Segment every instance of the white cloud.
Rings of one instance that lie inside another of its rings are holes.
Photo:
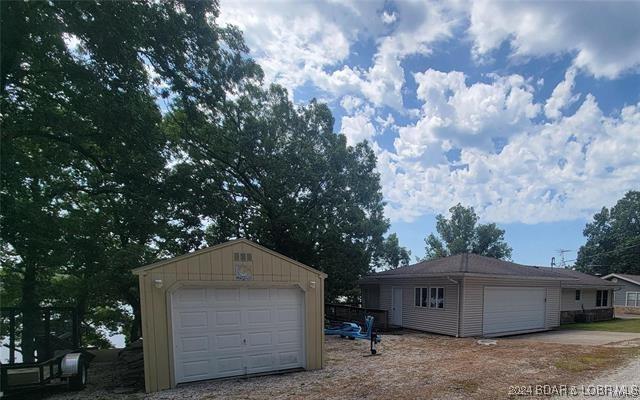
[[[522,2],[473,1],[470,10],[470,22],[469,33],[474,42],[474,53],[480,58],[488,56],[505,42],[509,43],[515,57],[537,57],[550,55],[575,54],[575,65],[588,71],[596,77],[614,78],[626,71],[636,69],[640,64],[640,2],[633,1],[621,2],[552,2],[548,1]]]
[[[424,102],[421,113],[422,117],[416,126],[420,134],[414,134],[412,130],[401,130],[396,143],[399,152],[406,153],[406,145],[411,148],[408,154],[421,155],[420,148],[425,148],[420,141],[444,140],[456,147],[471,146],[483,148],[489,150],[493,149],[493,140],[497,138],[506,138],[530,125],[530,120],[539,113],[540,105],[533,102],[533,88],[523,77],[516,75],[504,77],[492,76],[489,83],[477,83],[467,86],[465,76],[462,72],[454,71],[446,73],[431,69],[414,75],[417,85],[417,97]]]
[[[416,138],[401,135],[395,153],[382,150],[379,154],[379,164],[385,197],[388,202],[386,212],[391,219],[410,221],[426,213],[445,212],[450,206],[459,202],[474,206],[484,219],[503,223],[516,222],[534,223],[587,217],[604,205],[610,205],[630,188],[640,187],[640,104],[626,107],[616,116],[604,116],[593,96],[588,95],[575,113],[553,123],[533,124],[515,134],[499,153],[472,147],[463,148],[456,168],[441,157],[434,160],[419,158],[402,150],[409,144],[416,142]],[[436,148],[435,155],[443,150],[437,148],[446,141],[434,139],[419,123],[413,128],[417,137],[422,132],[429,147]]]
[[[529,222],[554,221],[588,216],[603,205],[610,205],[628,189],[640,187],[640,104],[621,106],[621,112],[604,115],[594,96],[579,93],[575,83],[577,74],[614,79],[624,73],[637,73],[640,63],[640,2],[517,2],[473,1],[434,2],[377,0],[372,2],[326,0],[321,2],[222,0],[222,20],[240,26],[256,60],[264,67],[267,82],[280,83],[290,90],[313,87],[312,93],[329,101],[338,100],[344,112],[340,129],[350,145],[369,139],[376,153],[389,218],[409,221],[426,213],[443,212],[458,201],[475,207],[484,218],[500,222]],[[525,63],[534,57],[571,57],[572,65],[547,99],[540,100],[539,93],[546,81],[540,76],[489,74],[473,80],[462,71],[410,70],[409,55],[431,55],[435,48],[442,48],[446,58],[447,45],[465,28],[474,57],[485,62],[507,45],[513,62]],[[417,86],[413,93],[404,78],[413,75]],[[382,148],[393,137],[393,147]]]
[[[580,98],[579,94],[574,95],[573,91],[575,84],[576,68],[571,67],[565,72],[564,80],[555,87],[550,97],[546,102],[544,108],[545,114],[548,118],[557,119],[562,116],[561,110],[574,103]]]
[[[363,96],[375,106],[388,106],[402,111],[403,104],[401,91],[405,82],[404,71],[400,63],[407,55],[419,53],[427,54],[431,51],[430,44],[451,37],[453,28],[459,23],[459,10],[444,6],[438,2],[429,3],[408,1],[396,3],[397,11],[380,15],[378,10],[383,9],[384,0],[372,2],[292,2],[274,2],[223,1],[221,8],[221,22],[238,25],[244,31],[246,41],[252,50],[252,54],[264,69],[267,81],[279,83],[291,90],[308,83],[337,97],[349,94]],[[353,43],[368,38],[374,41],[378,47],[370,66],[362,68],[344,64]]]
[[[388,24],[393,24],[397,19],[397,14],[394,12],[389,13],[388,11],[384,11],[381,16],[383,23]]]

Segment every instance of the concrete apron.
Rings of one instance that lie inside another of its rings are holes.
[[[515,336],[500,339],[505,340],[511,340],[527,342],[549,343],[575,345],[590,345],[594,346],[619,344],[623,347],[633,347],[640,346],[640,333],[617,332],[599,331],[571,330],[561,330],[557,331],[553,331]]]

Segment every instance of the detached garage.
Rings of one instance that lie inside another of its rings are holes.
[[[323,331],[324,299],[324,281],[326,274],[244,239],[238,239],[133,270],[139,278],[142,313],[145,383],[147,392],[163,390],[186,382],[300,369],[318,369],[323,367],[324,338]]]

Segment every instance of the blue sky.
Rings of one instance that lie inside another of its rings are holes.
[[[240,26],[254,57],[265,70],[266,83],[276,82],[286,87],[297,104],[316,98],[328,103],[336,119],[335,131],[344,134],[351,145],[367,139],[376,151],[387,215],[402,244],[419,257],[424,256],[424,237],[434,230],[435,216],[459,202],[475,208],[483,222],[495,222],[505,229],[516,263],[547,265],[560,248],[573,250],[566,257],[571,260],[584,240],[582,231],[587,220],[603,206],[610,206],[629,189],[640,189],[640,2],[429,2],[357,1],[271,2],[222,0],[220,21]]]

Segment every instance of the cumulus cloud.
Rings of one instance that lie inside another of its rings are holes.
[[[573,90],[575,85],[576,67],[571,67],[565,72],[564,80],[555,87],[550,97],[546,102],[544,108],[545,115],[549,118],[554,119],[560,118],[562,115],[562,109],[574,103],[580,98],[579,94],[573,94]]]
[[[396,141],[396,147],[400,153],[421,156],[421,149],[428,148],[423,142],[437,140],[445,141],[455,147],[472,146],[489,150],[493,149],[495,139],[508,137],[530,125],[530,120],[539,113],[540,105],[533,102],[533,88],[520,74],[503,77],[492,75],[489,83],[478,82],[467,86],[465,74],[459,71],[443,72],[430,69],[414,75],[417,85],[417,98],[424,102],[421,112],[422,117],[414,128],[400,131],[400,136]],[[419,135],[412,133],[415,128],[420,131]]]
[[[385,11],[380,15],[378,10],[384,9],[385,2],[381,0],[365,2],[269,2],[223,1],[221,8],[221,21],[239,26],[244,32],[253,55],[264,69],[267,80],[281,84],[291,90],[309,83],[337,98],[347,94],[366,97],[376,107],[385,106],[403,110],[402,89],[405,82],[401,61],[409,54],[427,54],[431,52],[430,44],[451,37],[453,28],[459,23],[459,12],[457,8],[446,7],[439,2],[398,2],[395,12]],[[370,67],[356,67],[344,63],[355,40],[372,39],[377,48]]]
[[[474,43],[473,49],[476,56],[480,58],[488,56],[505,42],[509,43],[514,55],[518,57],[535,57],[566,54],[575,55],[575,65],[586,70],[597,77],[614,78],[627,70],[636,70],[640,64],[640,31],[639,27],[640,2],[550,2],[546,1],[530,2],[499,2],[487,0],[473,2],[469,11],[470,21],[469,33]]]
[[[221,20],[241,27],[252,54],[265,70],[267,82],[281,83],[293,93],[300,87],[333,102],[344,111],[339,130],[351,145],[369,139],[376,153],[389,218],[410,221],[427,213],[444,212],[457,201],[474,206],[483,218],[499,222],[529,222],[554,221],[588,216],[603,205],[612,203],[630,188],[640,188],[640,104],[619,104],[619,111],[604,114],[595,97],[576,85],[576,76],[615,79],[623,74],[637,73],[640,67],[640,2],[521,2],[469,1],[438,2],[373,0],[369,2],[325,0],[316,2],[223,0]],[[415,68],[409,57],[416,54],[428,56],[464,32],[476,60],[486,61],[485,70],[498,49],[507,49],[513,62],[526,63],[532,58],[548,57],[549,62],[567,57],[573,62],[546,100],[538,92],[546,86],[544,77],[503,73],[478,75],[461,71]]]
[[[401,151],[403,143],[396,143],[396,152],[380,151],[379,161],[385,196],[388,200],[387,213],[393,219],[410,221],[424,213],[442,212],[457,202],[474,206],[484,218],[502,223],[517,222],[535,223],[585,217],[605,204],[610,204],[630,188],[640,186],[640,104],[625,107],[618,115],[604,116],[593,96],[588,95],[575,113],[553,123],[533,124],[514,135],[500,152],[468,147],[461,149],[460,159],[455,166],[440,158],[435,162],[418,159]],[[433,148],[443,143],[431,138]]]

